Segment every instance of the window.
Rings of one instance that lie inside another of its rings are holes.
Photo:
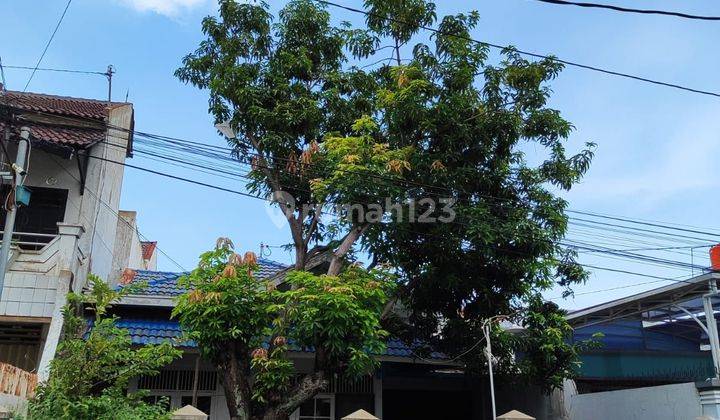
[[[142,398],[146,403],[151,404],[156,404],[161,403],[166,409],[170,409],[171,403],[171,397],[168,395],[147,395]]]
[[[57,223],[63,221],[68,197],[68,190],[62,189],[27,186],[31,193],[28,206],[19,206],[14,231],[19,233],[56,235],[58,230]],[[17,239],[22,242],[20,246],[25,249],[38,249],[50,241],[52,237],[44,236],[22,235]],[[0,188],[0,197],[4,200],[9,192],[9,186],[5,185]],[[4,226],[5,218],[4,210],[0,215],[0,226]]]
[[[304,420],[334,420],[334,398],[330,395],[320,395],[306,402],[296,411],[297,415],[292,417],[293,419]]]

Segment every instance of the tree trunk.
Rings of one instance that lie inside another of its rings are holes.
[[[251,420],[251,395],[248,381],[245,370],[245,363],[241,360],[242,356],[237,349],[237,345],[235,344],[224,350],[222,358],[216,365],[219,373],[225,396],[231,420]]]
[[[289,418],[289,414],[279,412],[277,409],[268,409],[262,417],[262,420],[288,420]]]

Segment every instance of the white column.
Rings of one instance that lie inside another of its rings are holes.
[[[720,420],[720,381],[717,379],[711,379],[711,380],[695,383],[698,390],[702,412],[702,415],[707,417],[709,419],[716,420]]]
[[[60,337],[64,320],[63,319],[62,310],[67,301],[67,297],[77,266],[76,262],[77,258],[77,241],[84,231],[83,226],[59,223],[58,228],[60,237],[58,265],[58,273],[56,289],[56,296],[50,325],[46,337],[38,370],[38,379],[40,382],[44,381],[48,378],[50,361],[54,358],[56,352]],[[74,279],[80,281],[85,279]]]
[[[380,419],[382,419],[383,414],[382,409],[383,394],[382,391],[382,378],[376,373],[373,378],[373,383],[374,405],[374,415]]]

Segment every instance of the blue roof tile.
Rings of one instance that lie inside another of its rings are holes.
[[[117,321],[117,326],[128,330],[133,344],[137,345],[158,344],[165,342],[170,342],[183,347],[195,347],[195,343],[190,340],[182,340],[182,333],[180,325],[177,321],[158,319],[146,319],[122,318]],[[386,351],[384,355],[389,356],[418,359],[413,350],[399,339],[392,338],[387,341]],[[431,359],[441,360],[445,358],[441,353],[433,352],[430,356]]]
[[[181,287],[178,283],[178,279],[188,273],[180,273],[144,270],[136,270],[135,276],[130,284],[146,283],[147,287],[142,290],[141,294],[151,296],[177,296],[186,292],[185,288]],[[261,279],[266,279],[283,270],[288,266],[274,261],[263,259],[258,259],[258,268],[254,275]]]

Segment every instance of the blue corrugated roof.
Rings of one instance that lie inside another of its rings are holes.
[[[132,339],[132,343],[136,345],[155,344],[159,344],[163,342],[171,342],[177,345],[185,347],[195,347],[194,341],[179,341],[182,337],[181,327],[177,321],[157,319],[146,319],[122,318],[117,321],[117,326],[128,330]],[[398,339],[388,339],[385,356],[401,357],[408,358],[417,358],[414,354],[412,349]],[[441,353],[433,352],[429,358],[440,360],[444,358]]]
[[[140,292],[143,295],[156,296],[176,296],[186,292],[186,290],[178,284],[178,279],[188,273],[182,273],[142,270],[135,270],[136,273],[131,284],[144,282],[148,286]],[[270,277],[288,267],[281,263],[265,259],[258,259],[258,268],[255,273],[258,278],[263,279]]]

